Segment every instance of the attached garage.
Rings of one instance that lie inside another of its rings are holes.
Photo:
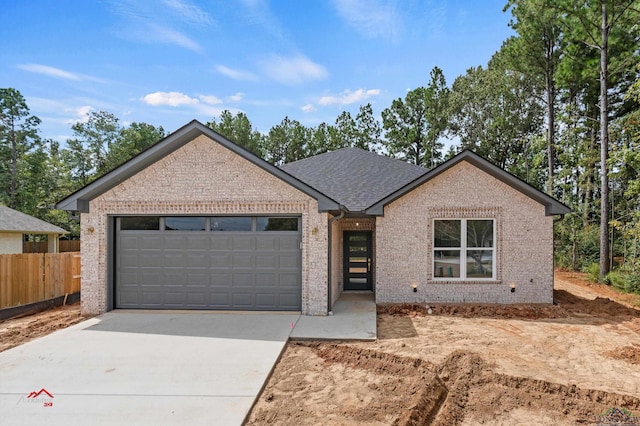
[[[114,281],[115,295],[114,308],[139,309],[205,309],[228,310],[301,310],[302,272],[301,241],[301,217],[252,216],[125,216],[116,218]]]

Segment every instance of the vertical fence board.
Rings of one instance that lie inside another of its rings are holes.
[[[76,252],[42,254],[41,253],[0,255],[0,309],[36,302],[80,291],[80,253]]]

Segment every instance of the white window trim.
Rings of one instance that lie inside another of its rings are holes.
[[[469,217],[467,218],[434,218],[432,221],[432,246],[431,259],[432,279],[439,282],[454,281],[460,282],[467,281],[472,281],[491,282],[497,280],[497,270],[496,227],[496,219],[489,217]],[[493,223],[493,247],[488,248],[486,247],[477,248],[473,247],[467,247],[467,220],[491,220]],[[486,278],[472,277],[467,279],[467,250],[477,250],[478,249],[492,251],[493,255],[492,260],[492,276]],[[458,220],[461,222],[461,247],[435,247],[435,221]],[[436,277],[435,272],[435,251],[446,251],[448,250],[460,250],[460,277]]]

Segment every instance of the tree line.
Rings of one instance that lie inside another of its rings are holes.
[[[343,147],[356,147],[392,156],[430,169],[464,149],[469,149],[570,206],[574,211],[555,224],[555,256],[557,266],[589,270],[593,276],[631,290],[640,291],[639,267],[640,201],[640,0],[509,0],[504,8],[515,34],[507,39],[486,64],[472,67],[448,85],[441,69],[435,66],[422,86],[409,91],[375,116],[371,104],[361,105],[355,117],[345,110],[332,122],[309,127],[287,116],[266,133],[257,132],[246,113],[225,111],[206,125],[275,165],[279,165]],[[39,119],[33,116],[18,89],[0,89],[0,202],[76,232],[78,226],[63,212],[52,210],[49,206],[167,136],[165,129],[142,122],[123,127],[116,116],[106,111],[91,112],[87,121],[72,125],[73,136],[63,144],[39,137]],[[443,142],[448,140],[450,147],[445,153]]]

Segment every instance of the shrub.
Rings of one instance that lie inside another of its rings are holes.
[[[583,273],[584,271],[587,275],[587,280],[591,281],[592,282],[598,282],[599,280],[599,264],[594,262],[583,268]]]

